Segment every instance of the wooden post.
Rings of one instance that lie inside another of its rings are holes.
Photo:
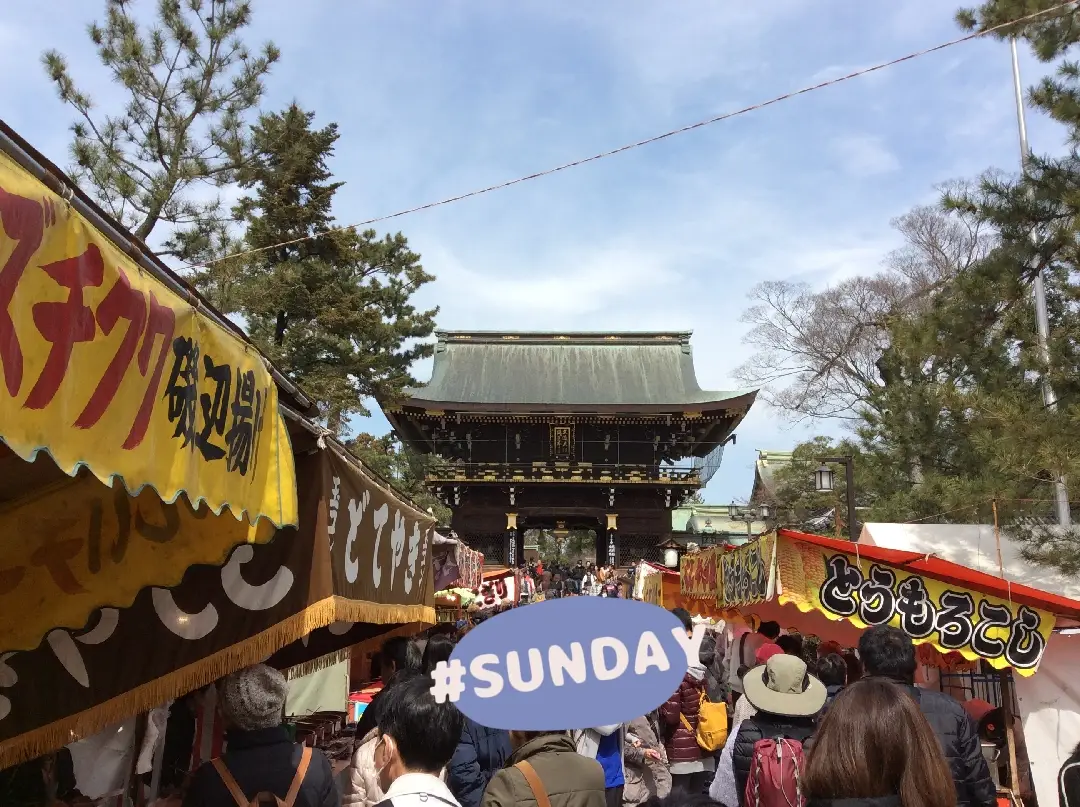
[[[1004,715],[1007,749],[1007,755],[1010,791],[1014,797],[1019,797],[1020,789],[1015,733],[1014,690],[1011,670],[1007,669],[999,671],[999,677]]]

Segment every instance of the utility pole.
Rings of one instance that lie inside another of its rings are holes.
[[[1010,42],[1013,78],[1021,156],[1021,168],[1026,175],[1029,167],[1030,155],[1026,126],[1022,84],[1021,82],[1016,38],[1012,37]],[[1033,281],[1033,292],[1036,315],[1039,354],[1045,366],[1049,368],[1050,359],[1048,346],[1049,336],[1049,324],[1046,300],[1044,276],[1040,268]],[[1064,475],[1058,474],[1054,481],[1054,498],[1058,524],[1065,529],[1071,527],[1071,518],[1068,491]],[[1057,399],[1051,384],[1048,372],[1044,372],[1041,379],[1042,394],[1045,407],[1051,411],[1057,411]]]

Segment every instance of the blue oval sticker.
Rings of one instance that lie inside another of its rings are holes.
[[[652,604],[616,598],[570,597],[516,608],[485,621],[467,634],[456,647],[448,663],[442,663],[432,674],[435,698],[453,700],[465,715],[486,727],[530,731],[576,729],[627,722],[660,706],[679,686],[691,663],[697,664],[703,626],[689,638],[681,622],[669,611]]]

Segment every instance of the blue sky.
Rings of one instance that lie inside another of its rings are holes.
[[[706,389],[731,389],[731,372],[750,352],[740,320],[749,288],[760,280],[790,278],[821,286],[854,274],[873,272],[898,241],[889,220],[935,198],[934,185],[996,167],[1013,170],[1018,160],[1008,47],[993,40],[978,40],[610,159],[484,196],[395,220],[438,280],[418,294],[420,304],[441,306],[440,328],[691,329],[699,380]],[[264,108],[276,110],[295,100],[341,130],[333,171],[345,182],[334,212],[343,223],[375,217],[576,159],[955,38],[954,4],[940,0],[772,0],[768,3],[622,1],[368,0],[361,2],[255,0],[254,40],[273,39],[283,57],[268,80]],[[58,47],[103,110],[121,101],[94,55],[84,28],[105,6],[91,0],[5,0],[0,33],[0,116],[55,162],[66,166],[71,114],[57,99],[38,60],[45,48]],[[761,404],[749,415],[705,495],[716,504],[749,495],[756,448],[786,449],[807,436]],[[1028,115],[1033,149],[1057,152],[1063,138],[1050,123]],[[1046,70],[1023,52],[1026,85]],[[387,422],[379,415],[358,427],[383,432]]]

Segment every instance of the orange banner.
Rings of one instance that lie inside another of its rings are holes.
[[[718,560],[720,553],[719,548],[711,547],[700,551],[684,554],[680,561],[680,584],[681,592],[685,597],[693,599],[716,599],[719,595],[719,587]]]

